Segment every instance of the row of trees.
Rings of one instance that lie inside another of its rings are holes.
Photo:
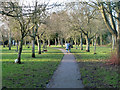
[[[18,32],[20,36],[19,39],[16,39],[20,41],[19,47],[18,58],[18,62],[20,65],[21,61],[21,55],[23,46],[23,42],[24,38],[28,35],[32,37],[32,57],[35,57],[35,40],[36,36],[40,36],[36,33],[38,33],[38,27],[42,24],[40,23],[44,23],[44,19],[46,18],[45,15],[46,9],[48,4],[44,3],[40,4],[38,4],[37,0],[34,5],[34,6],[31,7],[30,5],[27,12],[28,13],[24,12],[24,7],[25,7],[24,5],[20,6],[19,2],[3,2],[2,1],[1,6],[0,10],[1,8],[0,14],[5,15],[13,19],[14,21],[15,19],[15,23],[13,23],[19,26],[16,27],[16,26],[14,27],[10,22],[8,23],[12,25],[12,26],[11,30],[13,27],[15,31],[15,28],[17,29],[17,34]],[[10,45],[11,45],[10,41],[9,44]],[[12,38],[10,37],[9,37],[10,39]],[[15,32],[14,34],[16,34]]]
[[[112,35],[113,44],[111,45],[113,45],[113,49],[114,49],[114,45],[118,46],[117,47],[117,54],[118,64],[120,64],[120,1],[116,1],[115,3],[115,1],[107,2],[99,2],[99,0],[96,1],[98,2],[93,2],[89,3],[87,2],[86,4],[99,10],[100,11],[104,21],[109,31]]]
[[[18,54],[18,58],[19,62],[17,63],[21,63],[20,59],[22,50],[23,40],[27,41],[29,37],[31,37],[32,43],[32,56],[34,59],[35,55],[35,42],[37,38],[38,47],[38,51],[40,55],[41,53],[41,40],[42,40],[44,45],[47,40],[49,46],[50,42],[53,38],[55,41],[55,45],[60,44],[61,44],[62,47],[64,43],[65,40],[65,42],[69,40],[72,45],[74,40],[75,45],[80,44],[80,49],[83,50],[83,40],[85,37],[86,45],[86,51],[90,53],[90,44],[91,40],[94,46],[95,44],[95,50],[96,52],[96,47],[97,39],[100,38],[100,42],[102,45],[103,40],[103,36],[109,36],[108,33],[107,29],[109,30],[112,36],[112,49],[114,49],[117,42],[119,42],[119,31],[120,24],[119,26],[120,16],[119,6],[120,2],[101,2],[95,1],[97,2],[75,2],[67,3],[65,4],[65,8],[63,10],[48,14],[47,10],[48,6],[48,3],[38,4],[38,2],[35,2],[34,8],[32,8],[30,12],[24,13],[22,7],[20,7],[18,3],[8,2],[10,3],[5,3],[1,5],[2,7],[0,13],[7,16],[11,17],[9,21],[10,25],[13,27],[9,28],[12,30],[13,34],[13,38],[15,38],[17,42],[20,41],[20,45]],[[120,55],[119,43],[118,46],[118,60]],[[20,8],[15,8],[15,7],[19,7]],[[13,24],[16,23],[16,25]],[[9,44],[10,46],[10,41]]]

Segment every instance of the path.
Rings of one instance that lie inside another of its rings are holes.
[[[81,80],[80,79],[81,76],[79,70],[77,63],[75,60],[74,54],[73,56],[71,53],[65,53],[67,52],[63,49],[58,49],[60,50],[65,54],[60,64],[54,74],[51,80],[47,86],[47,88],[82,88],[84,87]]]

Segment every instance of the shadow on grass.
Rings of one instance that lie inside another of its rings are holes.
[[[49,56],[49,54],[45,55],[36,55],[35,59],[34,57],[33,59],[31,54],[29,55],[25,56],[27,55],[22,55],[21,59],[24,60],[29,60],[27,61],[37,59],[38,60],[43,59],[47,60],[52,59],[59,59],[61,57],[57,56],[59,54],[56,54],[56,57],[55,54]],[[7,55],[7,57],[2,56],[3,58],[2,57],[3,61],[5,60],[14,61],[17,57],[17,55],[11,56],[12,55]],[[63,55],[62,52],[61,55]]]
[[[51,59],[51,62],[47,61],[41,62],[33,62],[35,61],[31,62],[28,61],[24,62],[26,61],[21,62],[25,64],[13,64],[13,62],[3,62],[2,71],[3,69],[2,73],[3,75],[2,82],[2,86],[8,88],[45,88],[47,83],[48,83],[52,76],[58,65],[60,60],[56,61],[52,61]]]
[[[118,74],[119,76],[118,71],[118,67],[120,66],[110,65],[106,65],[105,63],[98,61],[99,62],[85,61],[83,63],[83,59],[82,61],[79,61],[78,64],[80,69],[81,75],[81,79],[83,80],[83,84],[84,84],[86,88],[116,88],[120,87],[118,82],[120,79],[120,77],[118,80]]]
[[[78,59],[87,60],[106,60],[110,58],[110,55],[108,54],[84,54],[80,53],[82,54],[74,54],[77,59],[80,60]]]

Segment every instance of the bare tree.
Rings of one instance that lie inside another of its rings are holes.
[[[116,44],[117,42],[117,53],[118,57],[117,55],[118,60],[118,64],[120,64],[120,1],[114,2],[116,1],[104,2],[99,2],[99,0],[97,0],[97,2],[92,1],[92,3],[85,2],[85,4],[90,5],[90,6],[95,8],[99,10],[100,11],[104,21],[108,29],[112,35],[113,39],[113,46],[114,44],[114,40]]]
[[[73,24],[73,28],[78,31],[82,32],[85,36],[86,42],[86,51],[89,52],[90,50],[90,42],[93,37],[94,39],[94,37],[97,32],[97,30],[95,28],[94,23],[95,25],[94,19],[95,21],[96,10],[92,8],[90,8],[90,7],[86,5],[86,6],[83,5],[78,3],[78,4],[74,6],[78,8],[77,9],[72,7],[73,8],[73,12],[72,10],[71,14],[73,21],[71,21],[76,23]]]
[[[44,20],[46,17],[45,18],[46,15],[45,14],[46,8],[48,4],[49,3],[45,4],[46,3],[42,4],[38,4],[38,3],[36,0],[34,9],[33,14],[34,12],[32,19],[32,23],[36,26],[33,27],[31,33],[30,31],[30,35],[32,38],[32,57],[35,58],[35,39],[37,35],[38,29],[41,23],[45,23]]]
[[[5,15],[11,17],[17,21],[20,25],[20,31],[21,35],[20,40],[20,45],[18,55],[18,62],[20,65],[21,61],[21,55],[22,51],[23,41],[24,38],[27,34],[31,27],[29,25],[31,18],[31,17],[26,16],[28,17],[23,16],[28,14],[24,14],[22,11],[22,7],[20,6],[19,6],[18,2],[4,2],[2,3],[1,4],[1,9],[0,14]]]

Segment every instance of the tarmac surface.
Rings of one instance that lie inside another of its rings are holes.
[[[54,75],[53,75],[51,80],[50,81],[47,86],[47,88],[84,88],[84,85],[82,84],[82,80],[80,79],[81,77],[79,70],[78,65],[73,54],[71,53],[65,53],[67,52],[63,49],[58,49],[61,50],[64,54],[64,56],[60,64],[57,69],[54,73]]]

